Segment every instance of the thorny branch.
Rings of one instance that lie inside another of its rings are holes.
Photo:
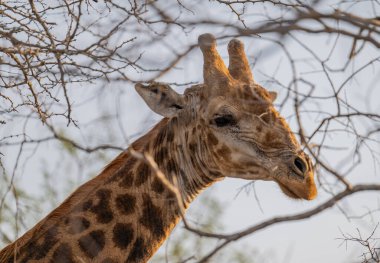
[[[376,263],[380,262],[380,249],[379,242],[380,238],[376,237],[376,232],[378,228],[379,224],[376,225],[376,226],[370,234],[366,238],[364,237],[359,229],[357,229],[357,235],[356,237],[349,234],[342,233],[342,238],[339,238],[346,247],[350,244],[347,243],[357,243],[364,247],[365,251],[361,254],[362,259],[361,263]]]

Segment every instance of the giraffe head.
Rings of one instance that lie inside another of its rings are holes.
[[[177,123],[175,137],[178,143],[187,145],[183,154],[187,154],[203,166],[202,171],[207,170],[222,177],[232,177],[253,180],[269,180],[277,182],[284,193],[291,198],[312,200],[317,193],[311,161],[308,156],[304,153],[288,125],[275,109],[273,103],[277,93],[268,91],[254,82],[242,42],[235,39],[231,40],[228,45],[229,59],[228,69],[216,49],[216,39],[210,34],[205,34],[200,36],[198,41],[204,57],[204,84],[191,87],[186,90],[184,94],[179,94],[165,84],[159,83],[152,83],[146,86],[137,83],[136,89],[151,109],[162,116],[172,119]]]

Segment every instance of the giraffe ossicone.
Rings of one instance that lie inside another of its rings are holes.
[[[204,84],[189,87],[183,94],[179,94],[165,83],[136,84],[136,90],[152,110],[164,117],[153,129],[136,141],[113,161],[96,177],[81,186],[58,207],[20,238],[0,251],[0,262],[146,262],[156,251],[180,219],[182,214],[178,198],[168,185],[175,186],[179,193],[182,202],[181,206],[186,208],[199,192],[213,183],[226,177],[232,177],[250,180],[262,180],[275,181],[286,195],[292,198],[310,200],[315,198],[317,193],[311,161],[301,148],[289,126],[272,105],[277,94],[268,91],[255,82],[245,54],[243,43],[236,39],[231,40],[228,46],[229,64],[228,69],[217,51],[215,38],[210,33],[199,36],[199,44],[204,60]],[[146,160],[135,157],[132,150],[151,157],[164,176],[164,181]]]

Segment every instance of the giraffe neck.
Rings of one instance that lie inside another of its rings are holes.
[[[155,252],[170,233],[179,220],[181,216],[177,198],[162,182],[144,160],[137,159],[126,151],[120,155],[99,175],[79,188],[56,209],[22,237],[7,247],[0,251],[0,262],[14,262],[15,257],[19,263],[34,260],[40,262],[146,262]],[[197,161],[200,159],[195,148],[189,153],[185,149],[196,142],[188,141],[188,136],[183,135],[181,139],[174,141],[174,129],[177,124],[175,120],[164,119],[152,130],[133,144],[133,149],[153,156],[159,167],[170,183],[176,184],[183,199],[184,208],[190,203],[202,189],[209,185],[218,178],[209,175],[204,167]]]

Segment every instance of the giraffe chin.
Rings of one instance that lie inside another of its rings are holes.
[[[314,187],[312,187],[306,190],[301,190],[295,191],[291,189],[290,189],[284,184],[279,181],[277,181],[277,182],[281,189],[284,194],[293,199],[314,200],[317,195],[316,188]]]

